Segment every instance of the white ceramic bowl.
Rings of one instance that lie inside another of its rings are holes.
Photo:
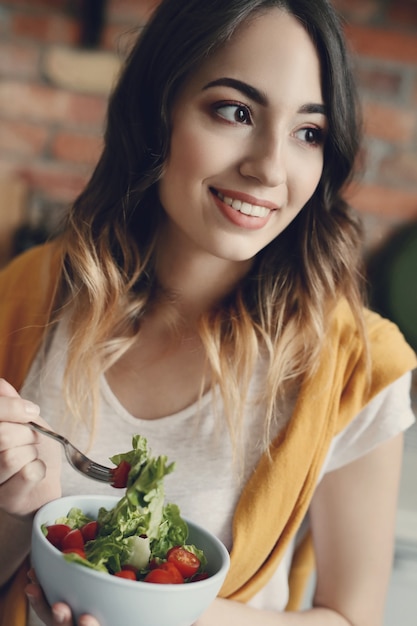
[[[201,581],[181,585],[155,584],[126,580],[103,573],[66,561],[62,554],[46,539],[41,530],[41,524],[53,524],[58,517],[65,516],[72,507],[78,507],[87,515],[95,517],[100,507],[112,508],[120,498],[111,496],[82,496],[64,497],[46,504],[37,513],[34,519],[32,538],[32,562],[38,579],[50,604],[61,600],[70,606],[76,619],[83,613],[89,613],[97,618],[101,626],[191,626],[213,601],[222,585],[230,565],[229,555],[223,544],[213,535],[187,519],[189,530],[188,543],[192,543],[204,551],[208,561],[207,570],[211,577]]]

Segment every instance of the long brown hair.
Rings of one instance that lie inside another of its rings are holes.
[[[342,297],[348,300],[361,330],[360,255],[360,230],[341,194],[351,176],[359,145],[360,127],[355,88],[338,19],[328,0],[182,0],[165,0],[160,4],[131,51],[109,103],[104,149],[93,175],[69,213],[63,238],[66,252],[61,288],[61,301],[71,306],[71,336],[65,388],[74,415],[86,415],[85,402],[96,398],[98,376],[119,358],[140,332],[140,319],[154,300],[158,287],[154,271],[154,250],[162,213],[156,187],[169,151],[171,112],[177,93],[188,77],[213,51],[226,44],[241,23],[258,13],[275,6],[295,16],[309,33],[321,60],[323,97],[328,111],[329,128],[324,149],[324,167],[320,182],[312,198],[285,231],[258,254],[248,275],[222,305],[202,316],[200,328],[213,383],[220,388],[232,436],[237,434],[254,365],[262,352],[267,364],[264,399],[266,404],[265,442],[268,438],[278,401],[289,385],[314,371],[325,335],[327,321],[336,302]]]

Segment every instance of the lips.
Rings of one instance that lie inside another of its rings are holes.
[[[273,206],[269,203],[261,204],[261,202],[250,202],[251,198],[243,194],[237,194],[229,192],[224,192],[211,187],[211,192],[227,205],[236,211],[248,216],[260,218],[264,218],[268,216],[271,211],[276,209],[279,207]]]

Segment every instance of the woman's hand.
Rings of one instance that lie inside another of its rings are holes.
[[[34,571],[32,569],[28,575],[31,581],[26,587],[25,591],[31,606],[38,616],[46,626],[100,626],[99,622],[94,617],[87,615],[81,616],[77,622],[74,622],[72,616],[69,606],[61,602],[57,603],[50,607],[46,600],[41,588],[37,583]]]
[[[10,515],[17,516],[23,518],[32,514],[41,506],[47,502],[61,495],[60,479],[61,459],[61,452],[59,444],[34,432],[24,424],[33,420],[43,425],[48,426],[39,416],[39,407],[32,403],[22,399],[14,388],[5,379],[0,379],[0,497],[1,509]]]

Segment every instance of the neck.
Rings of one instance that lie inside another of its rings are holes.
[[[168,295],[170,300],[178,310],[183,319],[196,319],[203,313],[209,310],[235,289],[237,285],[250,269],[252,261],[233,261],[216,257],[202,250],[194,250],[189,247],[178,245],[174,246],[165,241],[163,245],[159,245],[157,255],[156,270],[159,282]]]

